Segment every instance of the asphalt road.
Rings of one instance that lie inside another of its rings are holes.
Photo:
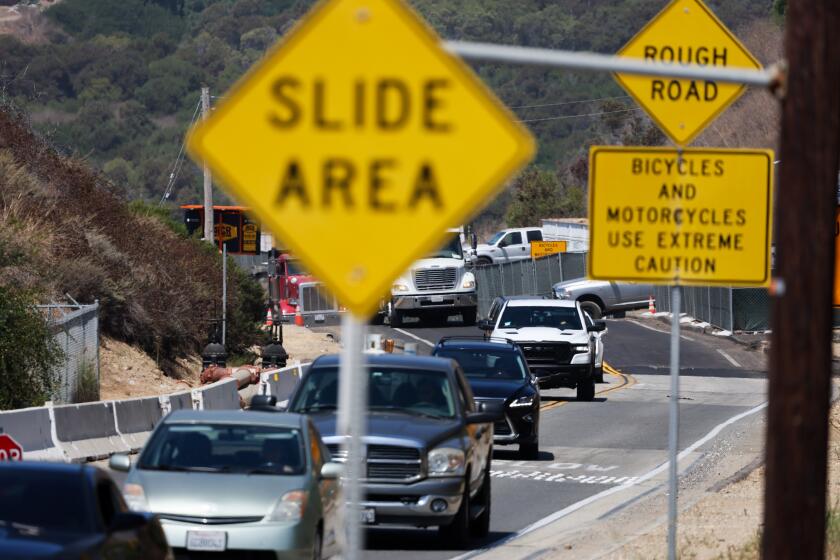
[[[638,479],[667,460],[669,337],[664,326],[644,326],[628,320],[610,320],[606,337],[606,361],[623,375],[606,375],[607,384],[599,386],[595,402],[575,402],[573,390],[553,390],[543,393],[539,461],[519,461],[514,448],[497,447],[493,464],[493,511],[490,537],[474,544],[474,548],[491,547],[493,542],[513,535],[545,517],[618,484]],[[727,420],[765,402],[764,373],[738,366],[751,361],[736,344],[697,334],[686,334],[681,341],[682,375],[680,422],[680,449],[684,449]],[[429,559],[453,558],[465,552],[448,549],[432,529],[372,528],[368,530],[366,559],[406,558]],[[372,332],[409,342],[417,342],[419,352],[426,354],[441,336],[480,335],[479,329],[465,327],[454,322],[432,326],[416,324],[393,330],[385,326],[370,327]],[[704,449],[700,447],[695,454],[699,457]]]
[[[598,386],[594,402],[576,402],[573,389],[543,391],[539,460],[519,461],[515,447],[497,447],[494,453],[492,493],[493,497],[491,532],[487,538],[473,543],[473,550],[490,547],[553,514],[620,484],[637,481],[667,461],[669,335],[666,327],[651,321],[609,320],[606,336],[605,360],[615,369],[613,374],[605,376],[606,384]],[[766,384],[755,355],[730,342],[687,332],[681,340],[681,370],[680,449],[689,447],[724,422],[765,402]],[[433,529],[373,527],[367,531],[366,559],[446,559],[472,553],[448,549]],[[482,335],[478,329],[454,322],[432,325],[410,324],[400,329],[372,325],[370,332],[407,342],[417,342],[419,354],[428,354],[441,336]],[[698,460],[713,440],[690,455]],[[758,421],[755,414],[739,422]],[[121,483],[122,473],[112,473]]]

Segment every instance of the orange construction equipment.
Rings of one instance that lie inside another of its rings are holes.
[[[649,301],[648,312],[652,314],[656,313],[655,305],[655,301],[652,295],[649,297]]]
[[[301,313],[300,307],[299,303],[296,307],[295,317],[294,321],[296,326],[303,326],[305,325],[303,317]]]
[[[267,312],[266,316],[265,325],[269,327],[273,326],[273,318],[270,306],[268,309],[267,307]]]

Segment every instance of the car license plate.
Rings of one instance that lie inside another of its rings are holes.
[[[186,546],[187,550],[198,551],[224,551],[226,548],[226,532],[222,531],[187,531],[187,541]]]
[[[375,517],[375,510],[371,508],[366,508],[361,510],[360,515],[361,513],[361,522],[367,524],[374,524],[376,520]]]
[[[440,303],[444,301],[444,297],[440,295],[436,295],[430,297],[431,302],[436,303]]]

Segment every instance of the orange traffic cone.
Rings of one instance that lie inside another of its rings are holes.
[[[655,304],[652,294],[649,298],[649,302],[648,311],[649,313],[654,314],[656,313]]]
[[[273,318],[270,306],[267,310],[265,325],[269,327],[273,326]]]
[[[300,326],[304,326],[304,320],[302,315],[301,312],[299,304],[296,306],[295,319],[295,325]]]

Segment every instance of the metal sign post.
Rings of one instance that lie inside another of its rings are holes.
[[[676,544],[677,528],[678,464],[679,398],[680,324],[681,302],[681,290],[679,286],[672,286],[671,306],[672,322],[670,348],[670,388],[669,411],[669,477],[668,522],[668,554],[669,560],[676,560]]]
[[[344,559],[359,560],[363,547],[363,535],[361,523],[362,510],[360,506],[362,499],[360,480],[365,477],[364,466],[363,439],[365,431],[365,417],[367,406],[367,394],[368,378],[364,362],[363,345],[366,338],[366,322],[351,313],[345,313],[342,319],[342,333],[343,345],[340,356],[339,385],[338,433],[343,434],[347,453],[345,480],[344,522],[345,532]]]
[[[223,273],[222,292],[222,327],[221,344],[224,346],[226,342],[226,318],[227,296],[227,247],[225,243],[223,243],[223,249],[222,254],[223,258],[222,269]]]

